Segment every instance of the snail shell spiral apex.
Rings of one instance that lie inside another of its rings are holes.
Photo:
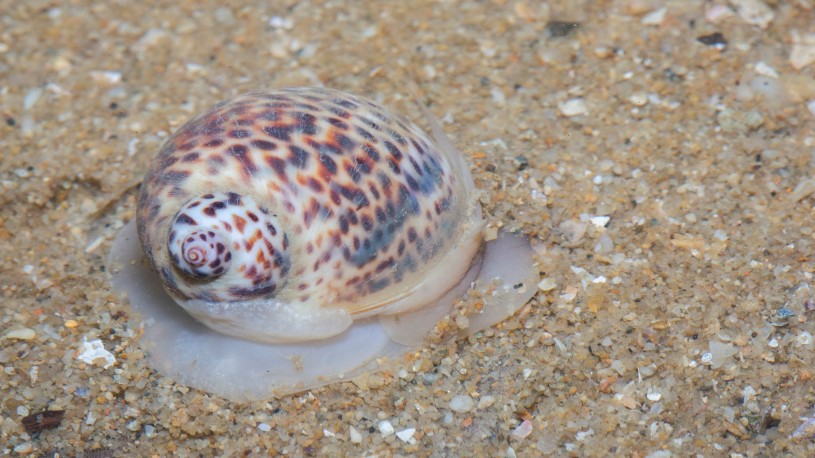
[[[287,238],[276,226],[273,216],[252,199],[231,193],[211,193],[192,199],[180,209],[170,228],[168,243],[170,257],[174,266],[188,277],[203,281],[198,285],[200,297],[210,300],[244,300],[256,297],[271,297],[286,280],[290,265]]]
[[[222,235],[211,231],[204,230],[202,231],[194,231],[185,237],[179,237],[170,248],[174,263],[187,274],[195,278],[206,279],[218,277],[228,270],[231,264],[231,252],[226,249],[226,242]]]

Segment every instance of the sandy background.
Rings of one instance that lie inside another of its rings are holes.
[[[810,0],[744,1],[702,0],[347,2],[135,2],[1,0],[0,5],[0,373],[0,455],[89,456],[326,456],[539,456],[803,456],[815,452],[813,369],[813,230],[815,129],[815,4]],[[470,162],[492,225],[520,229],[532,237],[543,276],[538,294],[525,309],[499,327],[463,341],[420,349],[405,368],[268,402],[238,405],[173,383],[150,370],[139,347],[139,321],[110,288],[104,260],[115,231],[134,216],[136,188],[161,141],[189,117],[217,101],[247,90],[295,85],[321,85],[379,95],[387,105],[409,96],[396,81],[412,81]],[[45,409],[66,411],[58,428],[27,434],[21,419]],[[99,339],[116,363],[81,361],[83,340]]]

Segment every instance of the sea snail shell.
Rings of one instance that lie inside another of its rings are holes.
[[[245,345],[261,345],[298,356],[307,347],[329,352],[377,318],[387,336],[399,344],[416,344],[441,316],[449,311],[452,301],[477,277],[483,255],[482,231],[484,223],[467,166],[430,116],[434,141],[413,123],[364,98],[329,89],[293,88],[246,94],[217,105],[188,122],[165,142],[142,184],[137,209],[138,235],[150,268],[157,273],[168,295],[191,315],[214,331],[241,339]],[[535,275],[526,241],[518,237],[507,242],[523,252],[509,262],[523,265],[509,280],[525,282],[524,293],[515,295],[498,318],[486,319],[481,329],[511,314],[529,298]],[[195,380],[188,383],[235,398],[257,398],[263,394],[237,395]],[[300,387],[321,384],[292,378],[270,384],[301,383]],[[353,371],[345,369],[325,376],[347,377]],[[118,280],[132,297],[139,295]]]

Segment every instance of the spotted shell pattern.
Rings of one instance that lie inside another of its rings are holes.
[[[211,193],[189,202],[178,213],[169,235],[169,246],[171,259],[177,268],[191,277],[203,280],[215,280],[222,276],[218,281],[226,287],[232,296],[242,297],[249,295],[273,294],[279,285],[285,282],[290,266],[287,237],[277,229],[268,217],[268,211],[249,198],[243,198],[235,193]]]
[[[258,297],[272,297],[280,301],[344,308],[352,314],[365,314],[389,302],[380,292],[391,286],[415,281],[427,267],[438,263],[457,238],[473,207],[468,173],[440,151],[420,128],[369,100],[329,89],[294,88],[267,92],[249,93],[218,105],[184,125],[165,144],[142,186],[138,206],[138,232],[150,264],[159,274],[169,293],[178,301],[201,300],[215,302],[243,301]]]

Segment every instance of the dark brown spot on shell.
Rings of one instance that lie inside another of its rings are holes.
[[[276,148],[276,144],[268,141],[256,139],[251,141],[250,145],[255,148],[266,151],[274,150]]]
[[[227,202],[229,205],[236,206],[241,206],[242,204],[241,198],[239,194],[233,192],[229,192],[228,194],[227,192]]]
[[[257,168],[248,153],[248,148],[243,145],[233,145],[228,148],[226,152],[236,158],[240,163],[244,174],[249,176],[253,175],[257,172]]]
[[[347,130],[349,128],[348,124],[341,120],[337,118],[327,118],[328,123],[335,127],[343,130]]]
[[[289,125],[280,125],[278,126],[268,126],[263,128],[263,131],[268,135],[276,139],[287,142],[291,140],[291,135],[293,128]]]
[[[192,152],[183,156],[182,159],[183,162],[193,162],[199,159],[201,153],[197,152]]]
[[[317,180],[311,177],[310,176],[307,180],[307,186],[314,191],[314,192],[319,193],[323,191],[323,185]]]
[[[329,175],[336,175],[337,170],[337,166],[335,161],[330,157],[326,154],[321,154],[317,157]]]
[[[177,216],[179,217],[175,219],[175,222],[181,224],[188,224],[192,226],[195,226],[199,224],[187,214],[183,213]]]
[[[291,164],[300,169],[304,169],[307,167],[309,155],[308,151],[305,150],[295,145],[289,145],[289,149],[291,153],[288,159]]]
[[[266,161],[272,168],[276,173],[279,179],[284,182],[288,181],[286,173],[286,162],[282,159],[273,156],[271,157],[267,157]]]
[[[361,147],[362,149],[369,158],[375,162],[380,160],[380,155],[376,148],[375,148],[368,144],[363,144]]]

